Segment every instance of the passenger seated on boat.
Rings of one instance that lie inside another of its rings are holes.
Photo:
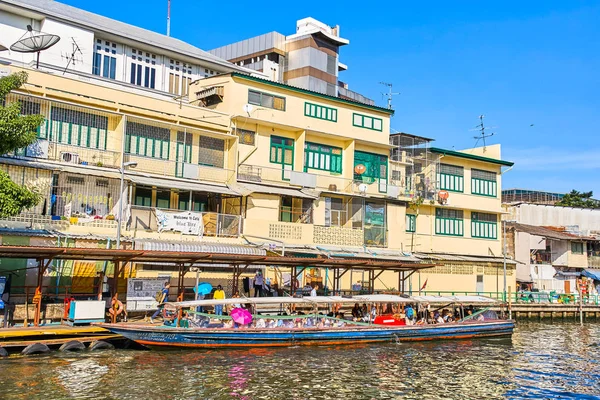
[[[444,322],[444,321],[441,315],[437,311],[434,313],[434,317],[437,324],[443,324]]]
[[[352,317],[353,317],[355,321],[361,318],[362,316],[362,312],[360,307],[358,303],[355,303],[355,304],[352,310]]]
[[[259,318],[255,321],[254,326],[256,328],[265,328],[266,326],[266,324],[265,319],[261,318]]]
[[[420,320],[419,318],[415,324],[416,325],[426,325],[427,323],[427,321],[425,317],[421,317]]]
[[[484,321],[485,319],[484,315],[482,314],[484,313],[480,314],[476,317],[476,321]]]
[[[394,312],[393,307],[391,303],[387,303],[385,306],[384,312],[382,313],[387,314],[394,314]]]

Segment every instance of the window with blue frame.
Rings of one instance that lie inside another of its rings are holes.
[[[131,52],[130,75],[130,83],[135,85],[142,86],[153,89],[156,87],[156,69],[157,59],[156,55],[151,53],[142,51],[143,50],[132,49]]]
[[[117,62],[116,58],[117,52],[117,44],[112,42],[101,39],[96,39],[96,44],[94,50],[92,74],[115,80],[116,76],[116,66]]]

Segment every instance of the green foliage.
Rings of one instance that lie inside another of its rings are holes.
[[[0,216],[1,218],[17,215],[24,209],[30,208],[38,204],[41,198],[40,194],[14,183],[6,173],[0,171]]]
[[[21,104],[17,101],[5,106],[6,96],[13,90],[20,88],[27,80],[27,73],[21,72],[0,78],[0,155],[6,154],[17,149],[26,147],[36,141],[36,131],[44,119],[42,115],[21,115]],[[7,174],[0,172],[0,217],[15,216],[23,210],[35,206],[41,199],[40,195],[11,181]]]
[[[569,193],[564,195],[564,197],[560,201],[555,204],[558,206],[572,207],[581,208],[600,208],[600,201],[592,199],[593,193],[592,191],[586,192],[580,192],[576,190],[573,190]]]

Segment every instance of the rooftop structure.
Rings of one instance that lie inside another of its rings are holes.
[[[140,93],[157,95],[186,96],[189,83],[194,80],[230,71],[251,71],[222,59],[181,40],[118,21],[52,0],[0,0],[0,25],[2,45],[8,47],[22,36],[29,25],[35,30],[61,37],[58,43],[40,54],[40,68],[47,71],[74,76],[100,84],[110,86],[116,84],[129,86],[134,90],[141,89]],[[0,59],[10,63],[33,64],[35,55],[3,50],[0,54]]]
[[[564,193],[559,193],[543,191],[512,188],[514,189],[506,189],[502,191],[502,203],[529,203],[553,205],[560,201],[564,197]]]
[[[297,21],[295,34],[286,35],[276,32],[271,32],[211,50],[210,53],[244,67],[262,72],[271,80],[314,91],[373,105],[374,101],[350,90],[346,84],[339,80],[339,72],[346,70],[347,66],[339,61],[339,48],[349,44],[349,40],[340,37],[340,26],[331,27],[312,18],[305,18]]]

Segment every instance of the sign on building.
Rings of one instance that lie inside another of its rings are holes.
[[[139,311],[152,310],[157,308],[158,304],[156,300],[157,295],[162,292],[166,279],[146,278],[130,278],[127,283],[127,311]]]
[[[156,209],[156,214],[158,229],[159,233],[166,230],[177,231],[185,234],[202,236],[204,232],[204,227],[201,213],[187,212],[176,213],[166,212]]]

